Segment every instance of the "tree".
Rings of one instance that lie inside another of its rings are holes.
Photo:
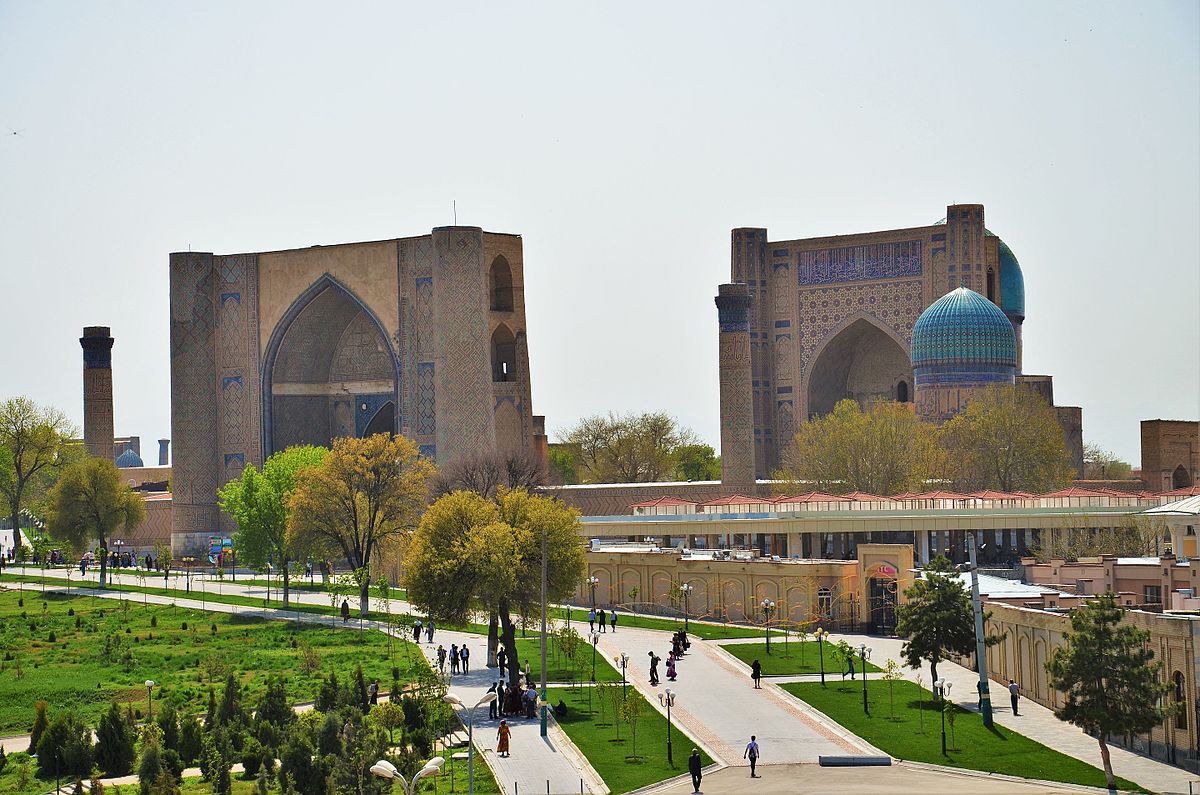
[[[49,724],[47,712],[48,706],[48,702],[41,700],[35,701],[35,718],[30,735],[30,742],[28,753],[32,754],[37,752],[37,747],[41,737]]]
[[[918,668],[923,660],[929,660],[932,681],[937,682],[937,663],[954,655],[967,655],[975,652],[975,634],[974,615],[970,595],[955,575],[953,564],[941,554],[926,564],[923,578],[916,581],[905,593],[908,602],[897,607],[896,635],[907,638],[900,651],[909,667]],[[989,645],[999,642],[1001,637],[993,636],[984,639]]]
[[[676,452],[677,463],[675,478],[679,480],[690,481],[719,480],[721,476],[721,464],[720,459],[713,447],[707,444],[692,444],[680,446]]]
[[[94,752],[90,728],[74,715],[68,714],[55,718],[41,735],[37,745],[39,776],[46,778],[60,774],[66,776],[86,776],[90,773],[94,763]]]
[[[289,606],[290,563],[297,558],[294,546],[287,533],[287,499],[295,488],[297,473],[303,469],[320,465],[329,451],[325,448],[314,446],[294,446],[274,454],[265,461],[261,474],[252,464],[248,464],[240,477],[230,481],[218,490],[220,508],[232,517],[238,525],[235,546],[242,560],[248,565],[264,567],[269,561],[280,568],[283,584],[283,606]]]
[[[532,492],[546,483],[546,470],[541,460],[529,451],[516,451],[485,451],[466,456],[438,473],[434,480],[432,491],[434,498],[459,490],[471,491],[493,500],[501,489],[523,488]]]
[[[1025,385],[996,385],[988,388],[971,400],[963,411],[942,426],[940,441],[947,454],[950,475],[960,492],[990,489],[1010,492],[1019,490],[1040,493],[1063,487],[1071,481],[1074,474],[1064,435],[1053,408],[1036,391]]]
[[[295,713],[289,702],[286,691],[285,683],[282,677],[273,675],[268,678],[263,696],[255,713],[256,718],[267,723],[280,727],[284,727],[295,721]]]
[[[78,432],[60,410],[52,407],[41,407],[26,397],[16,397],[0,403],[0,493],[6,501],[13,530],[13,548],[21,546],[19,525],[22,509],[30,505],[31,501],[49,488],[55,472],[81,453],[71,451],[69,441]]]
[[[406,437],[378,434],[363,439],[337,438],[321,466],[304,469],[297,473],[295,489],[288,499],[288,536],[297,548],[341,553],[354,570],[365,570],[360,585],[360,605],[364,617],[368,609],[370,564],[373,554],[381,547],[394,542],[416,524],[420,511],[426,503],[429,481],[435,473],[433,463],[419,455],[417,446]]]
[[[636,692],[630,697],[624,698],[619,711],[621,716],[631,728],[631,757],[636,759],[636,728],[643,714],[642,707],[644,703],[643,699]]]
[[[1111,452],[1094,443],[1085,443],[1083,449],[1084,471],[1083,478],[1093,480],[1123,480],[1129,477],[1132,469],[1131,465]]]
[[[573,485],[579,483],[577,454],[577,450],[572,444],[549,444],[548,453],[548,461],[549,465],[548,480],[557,485]]]
[[[178,752],[180,748],[180,728],[178,714],[174,706],[170,702],[166,702],[160,709],[155,721],[162,733],[162,745],[164,749]]]
[[[873,403],[865,413],[853,399],[838,401],[830,414],[803,423],[782,455],[782,468],[776,478],[789,482],[788,490],[819,490],[841,493],[856,491],[885,495],[922,489],[927,481],[940,475],[943,465],[943,457],[937,445],[936,428],[921,421],[907,404],[883,401]]]
[[[47,528],[51,536],[69,543],[77,549],[83,549],[94,539],[101,547],[99,584],[102,588],[106,582],[107,553],[110,536],[119,529],[127,532],[144,522],[146,514],[143,499],[123,482],[113,462],[98,458],[88,458],[67,468],[50,492]]]
[[[541,604],[542,539],[544,534],[547,565],[547,597],[550,602],[562,601],[572,594],[582,578],[585,566],[582,547],[579,541],[579,513],[555,499],[518,490],[502,491],[496,503],[471,492],[456,492],[443,496],[428,508],[410,542],[405,564],[409,600],[436,620],[460,624],[475,606],[497,612],[506,649],[516,650],[516,626],[512,617],[528,614]],[[515,686],[519,673],[518,655],[509,654],[509,680]]]
[[[232,672],[227,675],[224,687],[222,698],[217,714],[217,724],[223,727],[233,723],[241,722],[242,718],[241,694],[239,685]]]
[[[128,775],[136,758],[134,733],[115,701],[101,718],[97,729],[96,762],[100,769],[110,777],[118,777]]]
[[[180,731],[178,752],[184,764],[190,766],[196,761],[200,754],[203,730],[195,715],[188,713],[180,723]]]
[[[1059,719],[1072,723],[1097,739],[1109,790],[1117,787],[1105,736],[1148,733],[1173,710],[1159,707],[1160,699],[1170,690],[1170,685],[1159,681],[1161,667],[1149,645],[1150,632],[1122,623],[1124,612],[1113,594],[1109,593],[1091,600],[1071,612],[1072,633],[1064,633],[1063,642],[1046,664],[1051,686],[1063,693],[1063,705],[1054,712]]]
[[[144,795],[149,795],[152,788],[163,772],[159,746],[152,743],[144,746],[138,768],[138,776],[140,792]]]
[[[698,443],[694,431],[680,426],[674,418],[664,413],[620,414],[612,413],[582,418],[575,426],[560,434],[562,441],[577,450],[577,464],[580,480],[585,483],[615,482],[619,483],[660,481],[674,474],[680,449]]]

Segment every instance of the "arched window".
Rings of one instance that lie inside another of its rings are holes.
[[[514,307],[512,271],[510,265],[503,256],[497,256],[490,267],[489,280],[490,306],[492,311],[512,312]]]
[[[994,303],[996,299],[996,282],[994,268],[989,267],[987,271],[986,280],[986,297]]]
[[[1175,729],[1186,730],[1188,725],[1187,702],[1185,688],[1185,680],[1182,672],[1176,671],[1173,676],[1174,690],[1174,698],[1177,705],[1177,709],[1175,719]]]
[[[492,334],[491,347],[492,375],[493,382],[508,382],[516,380],[516,339],[506,325],[500,324]]]
[[[830,588],[821,586],[818,590],[818,615],[824,619],[829,619],[832,615],[832,592]]]
[[[1186,468],[1182,464],[1177,466],[1172,475],[1172,489],[1188,488],[1193,485],[1191,476]]]
[[[896,389],[896,399],[898,402],[905,403],[909,402],[910,398],[909,391],[909,385],[904,379],[898,382]]]

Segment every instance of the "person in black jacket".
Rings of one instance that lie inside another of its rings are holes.
[[[762,665],[756,658],[751,665],[752,671],[752,677],[755,689],[760,689],[760,681],[762,674]]]
[[[695,793],[699,793],[702,776],[702,760],[700,755],[698,749],[694,748],[688,760],[688,765],[691,775]]]

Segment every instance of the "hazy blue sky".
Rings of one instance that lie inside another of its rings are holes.
[[[167,253],[178,250],[255,251],[420,234],[451,222],[451,202],[457,199],[459,223],[523,234],[534,405],[553,431],[601,410],[667,410],[715,444],[718,438],[715,289],[729,278],[729,230],[760,225],[782,239],[920,225],[939,219],[950,202],[983,202],[989,228],[1003,236],[1022,263],[1026,281],[1025,372],[1054,374],[1057,403],[1083,405],[1086,436],[1138,464],[1140,419],[1200,417],[1200,5],[1195,2],[563,3],[67,3],[26,1],[0,3],[0,263],[6,334],[0,348],[0,397],[24,393],[82,418],[80,328],[92,324],[113,327],[117,432],[151,439],[170,434]]]

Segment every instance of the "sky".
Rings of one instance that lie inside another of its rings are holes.
[[[729,279],[729,230],[765,226],[776,240],[926,225],[941,218],[950,203],[984,203],[988,226],[1012,246],[1027,282],[1024,372],[1053,374],[1056,403],[1084,407],[1084,436],[1138,465],[1140,419],[1200,419],[1200,4],[1193,2],[905,2],[592,3],[0,2],[0,293],[7,332],[0,344],[0,399],[20,394],[60,407],[82,424],[81,327],[112,326],[116,433],[141,436],[148,461],[158,437],[170,437],[168,253],[186,250],[234,253],[426,234],[432,227],[457,223],[522,234],[534,408],[553,434],[598,411],[667,411],[715,446],[720,441],[715,286]]]

